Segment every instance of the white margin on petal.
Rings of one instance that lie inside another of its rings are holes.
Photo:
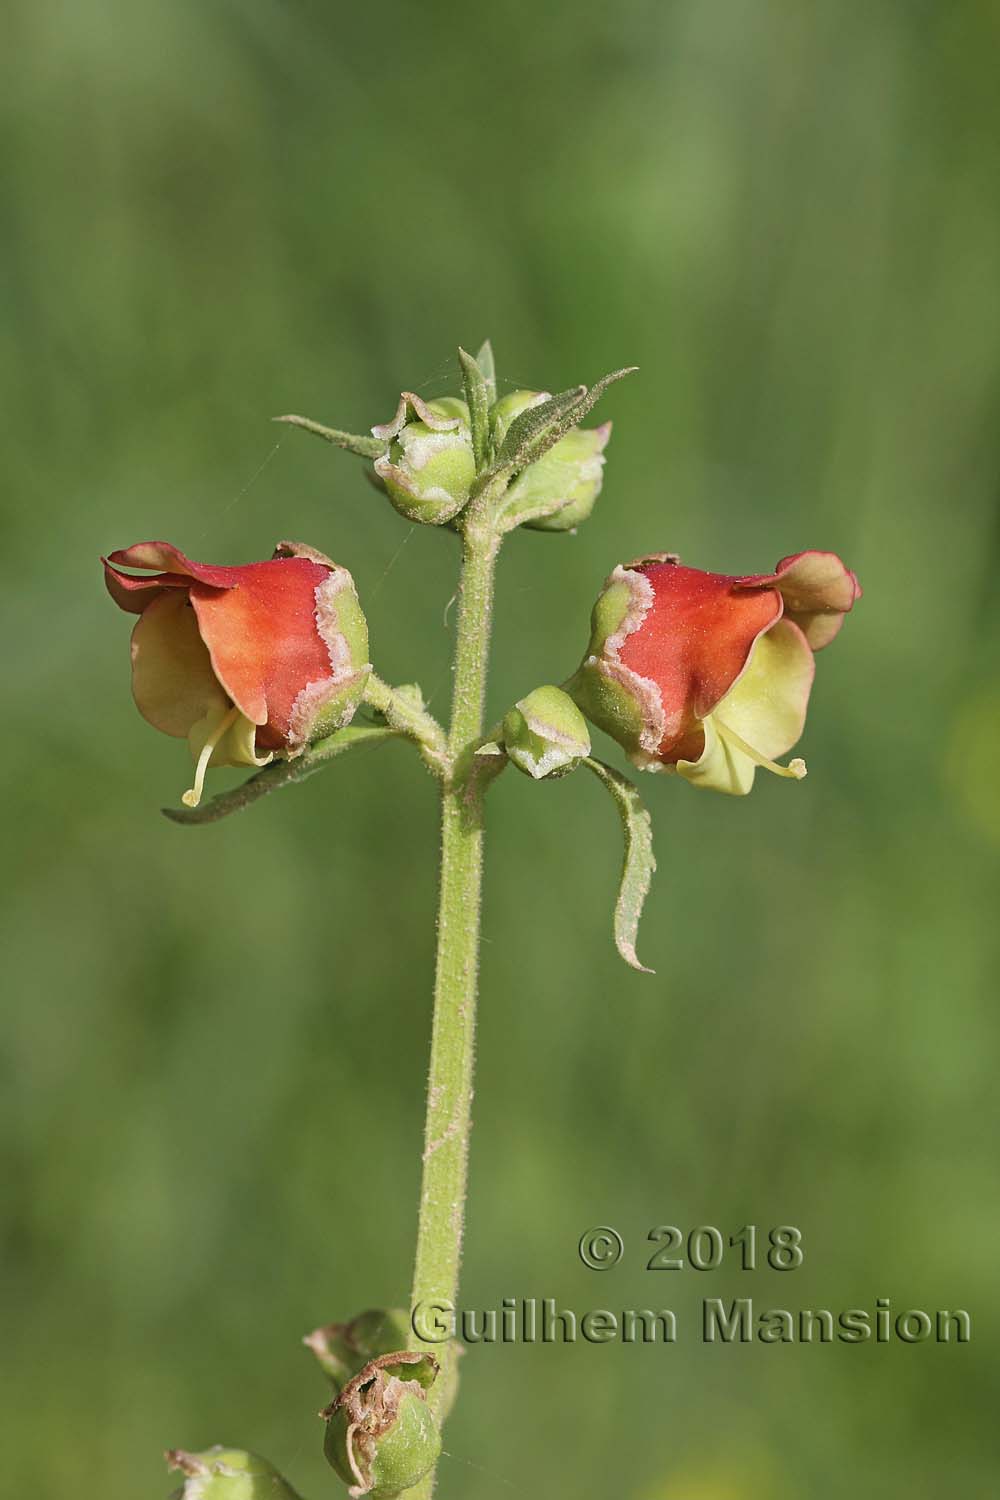
[[[346,591],[355,592],[352,575],[345,569],[334,566],[325,578],[318,583],[314,592],[316,628],[326,647],[330,663],[330,676],[307,683],[296,696],[289,714],[287,741],[289,755],[295,756],[305,748],[310,730],[318,714],[354,677],[371,672],[370,662],[358,667],[353,663],[350,647],[340,627],[337,603],[339,596]]]
[[[614,680],[633,694],[643,706],[643,726],[636,754],[644,753],[654,757],[666,732],[666,717],[659,689],[652,679],[645,678],[623,664],[620,659],[620,651],[627,638],[641,626],[656,599],[652,582],[643,574],[619,563],[606,580],[606,589],[615,583],[624,583],[629,590],[630,604],[617,630],[604,641],[603,658],[591,657],[586,664]]]
[[[460,418],[443,418],[435,414],[425,402],[416,393],[403,391],[394,416],[388,423],[373,426],[371,432],[377,438],[388,441],[397,437],[407,423],[407,410],[412,409],[418,419],[434,431],[439,432],[452,431],[461,425]]]

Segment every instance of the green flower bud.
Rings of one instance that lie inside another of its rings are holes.
[[[431,1355],[399,1352],[382,1355],[368,1363],[343,1389],[332,1404],[322,1414],[327,1422],[324,1450],[328,1462],[349,1487],[351,1499],[368,1495],[389,1500],[415,1485],[435,1465],[441,1450],[440,1432],[427,1403],[425,1391],[435,1380],[439,1365]]]
[[[504,509],[505,518],[510,521],[523,514],[525,526],[530,529],[558,532],[572,531],[590,516],[603,483],[604,452],[613,429],[609,422],[595,429],[573,428],[539,459],[524,470],[509,489]],[[503,398],[493,407],[492,418],[495,445],[499,447],[514,418],[522,412],[549,399],[548,392],[518,391]],[[551,505],[552,513],[539,515]]]
[[[395,508],[409,520],[438,526],[454,518],[467,503],[476,471],[468,406],[459,398],[445,397],[427,403],[412,393],[404,392],[393,421],[371,429],[376,437],[391,442],[388,454],[374,461],[374,469]],[[411,409],[415,419],[407,420]]]
[[[318,1328],[303,1339],[304,1344],[310,1348],[338,1391],[375,1357],[398,1350],[406,1345],[410,1334],[409,1319],[403,1309],[371,1309],[363,1312],[347,1323],[335,1323]]]
[[[520,770],[535,779],[562,776],[574,769],[591,748],[589,733],[582,713],[570,697],[558,687],[547,685],[535,689],[509,710],[503,721],[503,738],[507,755]]]
[[[535,407],[550,399],[550,393],[546,391],[538,391],[518,390],[505,395],[495,402],[490,411],[490,421],[494,448],[499,449],[514,419],[527,409]]]
[[[510,507],[529,510],[555,497],[568,502],[552,514],[525,521],[526,528],[554,532],[571,531],[590,517],[603,483],[604,451],[611,436],[611,422],[594,429],[572,429],[539,460],[523,472],[509,493]]]
[[[269,1462],[247,1451],[230,1449],[217,1445],[201,1453],[189,1453],[182,1450],[169,1450],[165,1456],[170,1469],[180,1470],[186,1476],[182,1489],[176,1493],[175,1500],[300,1500],[299,1496]]]

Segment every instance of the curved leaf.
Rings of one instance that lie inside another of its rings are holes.
[[[625,838],[625,848],[619,891],[614,914],[614,936],[619,955],[634,969],[648,973],[655,972],[639,962],[635,945],[640,916],[656,865],[652,847],[651,819],[635,786],[618,771],[595,759],[588,757],[582,761],[602,782],[615,801],[621,820]]]

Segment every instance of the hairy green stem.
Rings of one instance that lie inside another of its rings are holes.
[[[372,671],[366,684],[363,701],[382,715],[389,727],[399,734],[404,735],[416,743],[426,763],[435,774],[442,776],[447,774],[449,762],[447,741],[443,730],[434,717],[427,711],[417,688],[392,688]]]
[[[452,773],[442,782],[442,845],[433,1023],[416,1258],[410,1307],[453,1306],[457,1297],[464,1219],[473,1078],[483,840],[483,786],[474,769],[473,748],[481,736],[492,611],[494,567],[499,540],[492,527],[468,525],[463,536],[463,560],[458,602],[452,717],[448,745]],[[414,1333],[411,1348],[427,1347],[446,1362],[431,1398],[448,1390],[453,1373],[447,1366],[454,1356],[450,1346],[423,1345]],[[432,1495],[433,1474],[411,1492],[415,1500]]]

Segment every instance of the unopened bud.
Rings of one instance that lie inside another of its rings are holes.
[[[426,403],[411,393],[404,393],[394,421],[372,429],[375,436],[391,441],[388,454],[375,460],[374,469],[396,509],[411,521],[438,526],[454,518],[466,504],[476,472],[468,407],[464,401],[449,396]]]
[[[561,776],[574,769],[591,748],[589,733],[581,711],[569,696],[558,687],[547,685],[535,689],[508,711],[503,721],[504,747],[509,758],[521,771],[535,779]]]
[[[351,1499],[369,1495],[380,1500],[391,1500],[420,1481],[431,1470],[441,1452],[440,1432],[426,1400],[426,1390],[435,1380],[439,1364],[430,1354],[399,1352],[382,1355],[368,1363],[344,1388],[323,1414],[327,1424],[324,1452],[328,1462],[349,1487]]]
[[[183,1487],[176,1494],[176,1500],[301,1500],[297,1493],[270,1463],[254,1454],[217,1445],[201,1453],[192,1453],[181,1450],[169,1450],[165,1455],[169,1469],[181,1471],[185,1476]]]
[[[605,449],[612,433],[609,422],[592,429],[572,428],[540,458],[523,470],[509,489],[504,506],[504,518],[512,522],[522,515],[526,517],[523,524],[530,529],[561,532],[573,530],[590,516],[602,486]],[[548,400],[548,392],[517,391],[503,398],[493,407],[492,418],[495,445],[499,447],[513,420],[523,412]],[[551,514],[538,514],[551,507]]]

